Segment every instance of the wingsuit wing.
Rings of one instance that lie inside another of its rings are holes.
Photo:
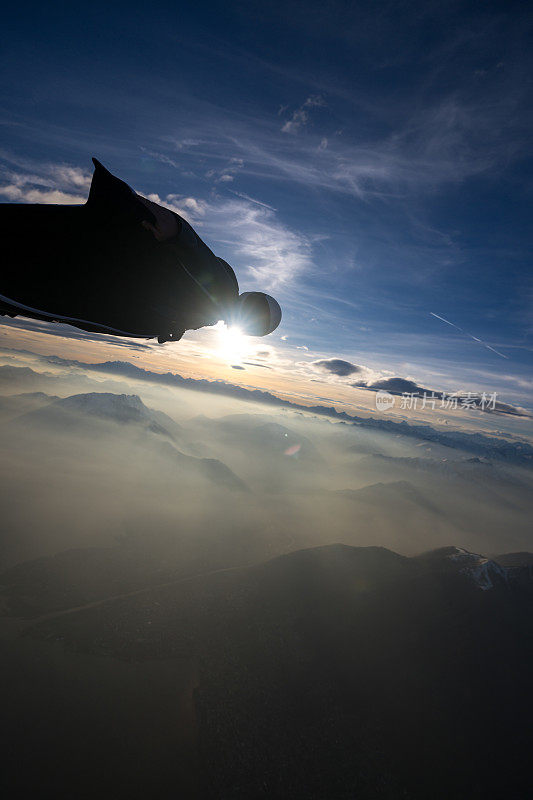
[[[172,241],[159,242],[140,224],[145,219],[155,224],[155,219],[130,186],[110,173],[97,159],[93,159],[95,168],[87,202],[80,206],[0,204],[0,220],[5,246],[5,261],[0,287],[0,312],[68,322],[86,330],[103,330],[120,335],[168,338],[179,338],[184,329],[201,327],[223,317],[224,309],[238,297],[236,279],[197,235],[190,225],[178,215],[179,233]]]
[[[155,225],[155,217],[140,200],[136,192],[126,183],[115,176],[100,163],[97,159],[93,157],[94,171],[86,205],[90,212],[97,216],[104,222],[116,225],[124,224],[128,225],[139,224],[145,219]]]

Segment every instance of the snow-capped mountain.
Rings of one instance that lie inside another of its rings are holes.
[[[499,583],[503,582],[507,582],[507,570],[494,561],[482,555],[469,552],[462,548],[455,547],[448,557],[458,567],[460,572],[468,576],[483,590],[489,590]]]
[[[488,481],[497,481],[499,485],[514,484],[521,483],[520,478],[511,471],[512,467],[507,469],[486,459],[475,456],[461,459],[445,458],[440,459],[432,458],[390,456],[380,453],[374,453],[367,457],[370,462],[377,461],[385,467],[387,466],[419,472],[425,475],[432,473],[448,480],[458,480],[484,484]]]
[[[125,425],[136,425],[145,430],[176,440],[181,438],[181,427],[165,413],[147,407],[139,396],[106,392],[92,392],[90,393],[77,394],[64,398],[56,399],[35,411],[30,412],[19,419],[20,423],[30,425],[38,424],[43,426],[62,429],[75,427],[79,428],[85,422],[95,419]]]
[[[367,419],[353,417],[354,424],[364,428],[396,434],[434,443],[449,448],[466,451],[482,458],[490,460],[497,460],[524,466],[531,466],[533,462],[533,446],[525,440],[513,440],[499,436],[495,436],[477,432],[473,433],[456,430],[444,430],[428,425],[413,425],[403,421],[399,422],[371,417]]]
[[[498,586],[509,585],[511,576],[508,568],[499,563],[497,557],[493,559],[481,554],[471,552],[456,545],[437,549],[421,555],[415,559],[418,563],[436,571],[453,573],[454,572],[467,577],[475,585],[484,591],[491,590]]]
[[[91,392],[82,394],[73,395],[55,402],[53,407],[64,410],[80,412],[94,416],[104,417],[123,423],[127,423],[150,418],[150,412],[138,395],[133,395]]]

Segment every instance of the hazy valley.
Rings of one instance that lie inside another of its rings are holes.
[[[1,591],[4,678],[12,688],[4,709],[13,764],[32,751],[34,763],[27,790],[44,780],[60,792],[80,776],[87,761],[100,765],[81,782],[78,795],[91,798],[105,779],[115,796],[268,797],[345,798],[354,790],[360,798],[495,796],[505,788],[521,792],[529,778],[522,770],[532,635],[531,472],[526,441],[457,438],[462,447],[452,447],[453,435],[419,437],[360,422],[355,424],[289,408],[76,370],[40,373],[33,368],[0,366],[0,433],[3,523]],[[53,770],[58,752],[63,754],[61,771]],[[42,729],[52,707],[54,723]]]

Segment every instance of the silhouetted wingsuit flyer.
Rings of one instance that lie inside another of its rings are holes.
[[[160,343],[179,340],[185,331],[215,324],[222,320],[249,335],[264,336],[276,329],[281,320],[281,309],[275,298],[260,292],[239,292],[237,279],[231,266],[212,252],[187,221],[177,214],[138,195],[123,181],[114,176],[94,158],[95,169],[87,202],[82,205],[0,204],[5,255],[0,286],[0,314],[14,317],[18,315],[46,321],[68,323],[83,330],[130,337],[157,338]]]

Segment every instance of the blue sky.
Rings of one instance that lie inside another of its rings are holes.
[[[2,126],[0,200],[59,202],[84,200],[93,154],[143,194],[152,195],[185,213],[211,247],[236,267],[242,289],[264,288],[278,297],[284,309],[283,327],[268,341],[285,357],[297,346],[309,361],[336,357],[371,370],[368,374],[407,377],[436,389],[474,388],[500,392],[502,400],[531,406],[532,371],[531,200],[531,21],[522,3],[352,3],[346,2],[288,3],[118,4],[25,5],[5,11],[0,109]],[[464,333],[433,316],[432,312],[456,324]],[[333,374],[327,380],[350,381]]]

